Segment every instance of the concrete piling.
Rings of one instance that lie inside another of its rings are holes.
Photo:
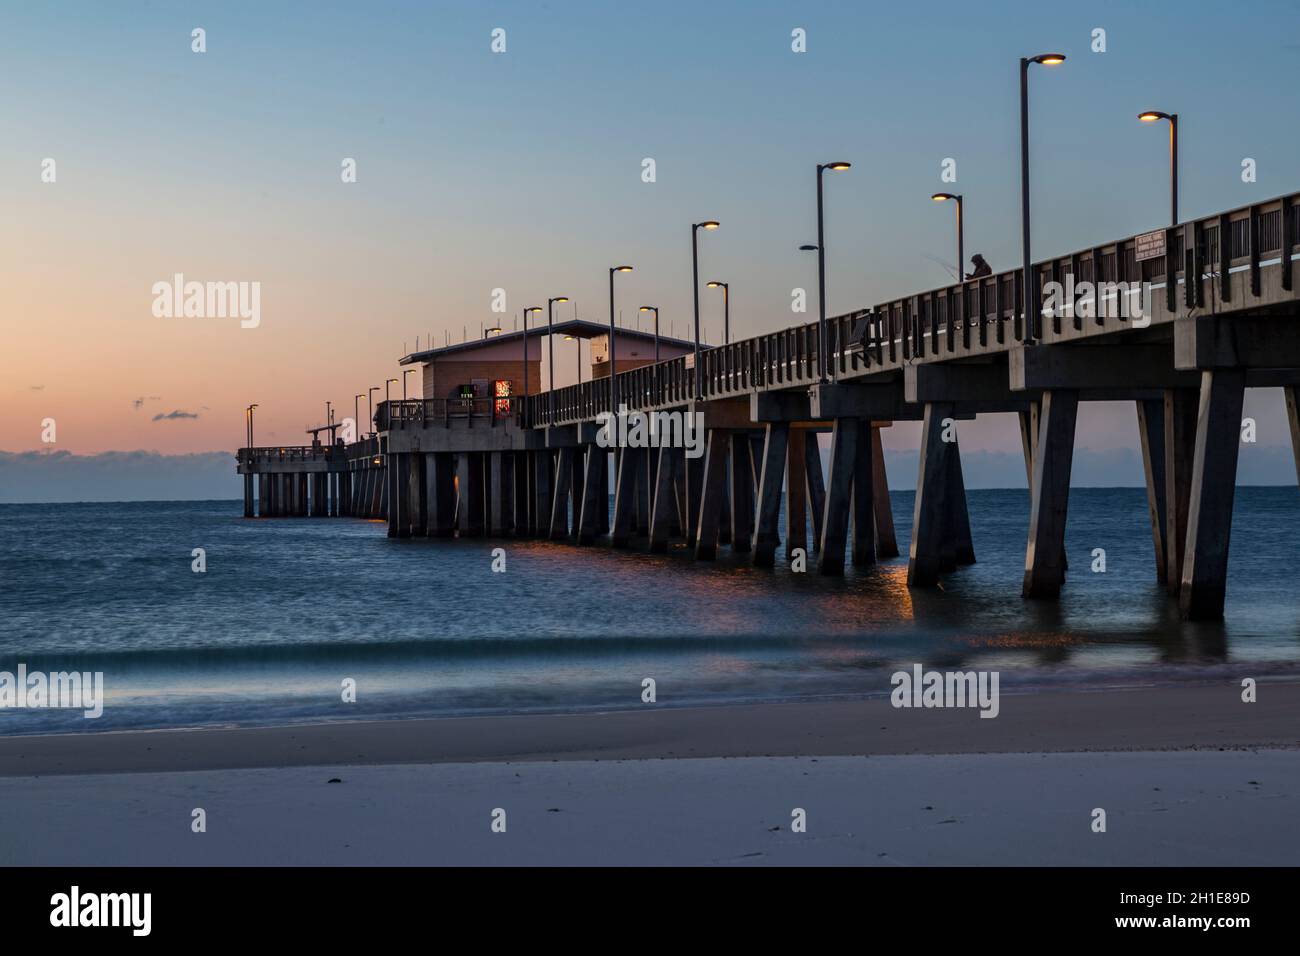
[[[872,473],[873,517],[877,557],[882,560],[892,559],[900,556],[894,525],[882,444],[881,427],[872,425]]]
[[[1033,484],[1029,533],[1022,595],[1027,598],[1057,597],[1064,582],[1064,538],[1079,392],[1069,389],[1044,391],[1039,416],[1039,428],[1033,464]]]
[[[679,505],[675,479],[677,459],[676,449],[664,448],[649,456],[656,460],[655,477],[649,533],[649,550],[653,553],[662,553],[668,551],[669,539],[673,533]]]
[[[1198,407],[1196,437],[1191,473],[1187,529],[1179,599],[1182,617],[1192,620],[1216,620],[1223,617],[1226,591],[1227,566],[1246,373],[1237,367],[1203,371]]]
[[[766,425],[758,477],[759,485],[757,497],[755,526],[752,547],[754,565],[758,567],[773,567],[775,562],[775,551],[779,544],[779,514],[783,478],[787,459],[788,443],[791,432],[789,424],[785,422],[771,422]]]
[[[733,549],[736,553],[749,553],[752,549],[752,544],[755,504],[753,468],[749,438],[745,433],[736,433],[732,435],[730,466],[730,521]]]
[[[722,513],[730,435],[723,429],[713,429],[708,432],[702,479],[702,485],[694,546],[696,560],[712,560],[716,558],[719,541],[719,520]]]

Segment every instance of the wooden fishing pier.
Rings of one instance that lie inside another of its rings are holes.
[[[616,353],[588,382],[541,391],[540,362],[529,359],[528,343],[544,329],[405,356],[401,364],[422,366],[425,398],[379,403],[372,436],[350,444],[240,449],[245,516],[349,516],[387,519],[389,536],[531,537],[662,551],[685,544],[699,561],[713,559],[723,545],[769,568],[783,540],[787,555],[809,544],[823,575],[897,555],[878,428],[907,419],[923,423],[907,583],[922,588],[975,559],[954,422],[993,412],[1018,414],[1030,491],[1023,596],[1055,598],[1065,581],[1064,538],[1076,417],[1080,401],[1133,401],[1139,425],[1157,575],[1189,619],[1222,618],[1244,392],[1247,387],[1283,387],[1300,478],[1300,312],[1295,261],[1300,239],[1300,195],[1289,195],[1038,262],[1027,271],[1020,268],[877,304],[862,310],[704,349],[674,340],[671,358],[647,359],[647,334],[619,328],[602,346]],[[704,426],[704,455],[689,458],[684,448],[603,447],[598,441],[600,415],[623,409],[650,414],[685,413]],[[488,362],[521,364],[512,346],[522,346],[523,394],[446,396],[447,363],[475,364],[475,348],[506,349]],[[1149,289],[1141,317],[1123,307],[1127,287]],[[602,327],[578,321],[566,327],[571,337],[595,337]],[[823,472],[816,434],[831,433],[829,465]]]

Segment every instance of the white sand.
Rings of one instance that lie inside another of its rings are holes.
[[[306,766],[676,758],[864,755],[1153,751],[1176,749],[1300,748],[1300,682],[1262,683],[1258,703],[1244,704],[1234,681],[1090,691],[1076,689],[1002,695],[999,717],[983,720],[975,709],[894,709],[888,698],[745,704],[708,707],[650,707],[602,713],[456,717],[275,726],[0,737],[0,777],[139,772],[143,773]]]
[[[0,865],[473,864],[899,864],[1294,865],[1300,861],[1296,797],[1300,795],[1300,751],[1275,750],[843,757],[777,757],[313,767],[0,778]],[[492,834],[489,814],[499,806],[507,812],[507,833]],[[791,833],[791,809],[807,809],[808,832]],[[1108,833],[1091,833],[1091,810],[1107,810]],[[207,833],[191,833],[191,809],[207,810]]]

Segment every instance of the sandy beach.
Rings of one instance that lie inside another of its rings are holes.
[[[1294,865],[1297,859],[1294,813],[1300,790],[1300,759],[1292,751],[1214,752],[1100,754],[808,757],[355,766],[0,779],[0,856],[11,865],[880,865]],[[191,812],[198,806],[206,810],[207,833],[191,833]],[[1091,832],[1092,810],[1108,812],[1106,833]],[[794,809],[806,811],[807,832],[791,832]],[[495,810],[505,811],[505,833],[491,830]]]
[[[1245,748],[1294,748],[1300,745],[1300,682],[1261,682],[1257,703],[1242,703],[1239,686],[1230,682],[1109,689],[1003,694],[999,717],[985,720],[973,709],[895,709],[887,698],[678,708],[647,705],[637,710],[592,713],[440,718],[262,727],[0,737],[0,777],[185,771],[331,765],[729,757],[1013,753]]]
[[[1300,859],[1300,840],[1292,823],[1300,779],[1300,683],[1261,683],[1258,703],[1244,704],[1236,684],[1215,684],[1003,695],[1000,717],[980,720],[976,711],[894,709],[886,699],[644,710],[596,714],[454,718],[262,728],[235,728],[0,738],[0,859],[11,865],[254,864],[877,864],[1291,865]],[[200,806],[207,813],[207,833],[191,833],[191,812]],[[1107,833],[1093,833],[1091,813],[1098,807],[1108,812]],[[807,811],[807,833],[790,832],[795,808]],[[491,813],[505,810],[506,833],[491,831]],[[122,819],[131,819],[131,840],[120,839]]]

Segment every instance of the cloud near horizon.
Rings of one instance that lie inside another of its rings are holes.
[[[202,500],[236,498],[242,493],[233,453],[218,451],[193,454],[165,455],[155,451],[113,451],[92,455],[77,455],[67,451],[0,452],[0,503],[42,503],[92,501]]]
[[[191,419],[197,419],[201,416],[196,412],[189,412],[181,410],[174,410],[169,413],[162,413],[156,414],[151,421]]]

